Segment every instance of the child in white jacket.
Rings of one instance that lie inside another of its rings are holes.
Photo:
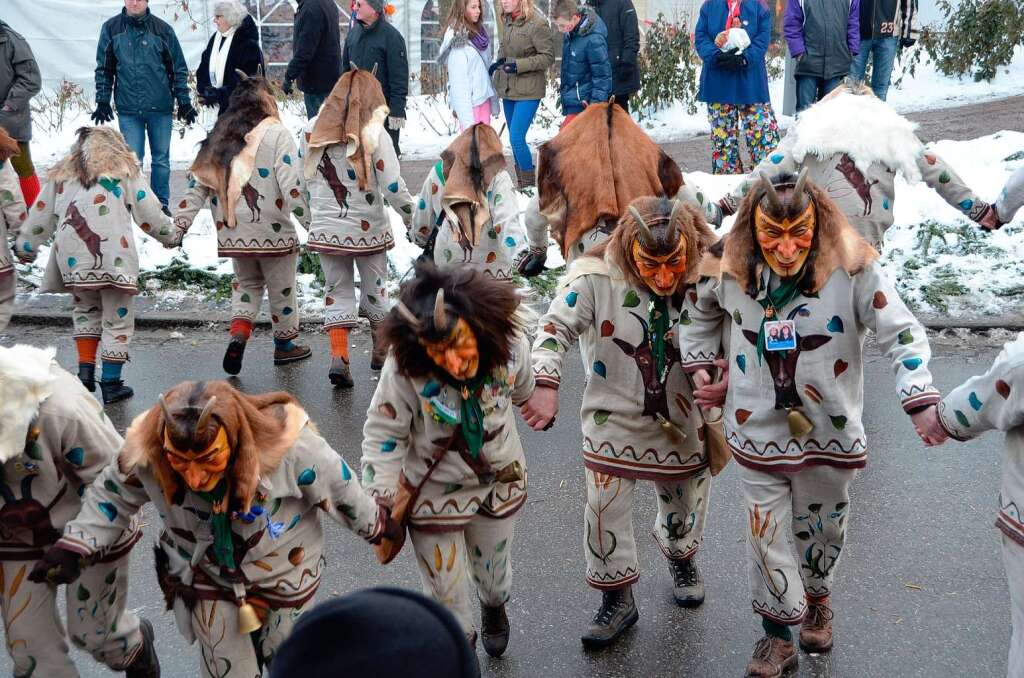
[[[456,0],[452,3],[437,63],[446,65],[448,76],[448,93],[450,105],[462,131],[477,123],[490,124],[492,116],[497,114],[497,97],[493,87],[488,69],[493,59],[493,46],[482,18],[481,0]]]

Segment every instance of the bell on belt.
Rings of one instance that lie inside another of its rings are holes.
[[[251,633],[258,630],[262,627],[262,623],[259,618],[254,607],[243,599],[241,604],[238,608],[238,627],[240,632],[244,634]]]
[[[677,426],[662,415],[659,412],[656,416],[659,424],[670,440],[677,444],[683,442],[687,437],[686,433],[684,432]]]
[[[791,435],[797,438],[804,436],[810,433],[814,428],[813,424],[804,414],[799,408],[790,408],[787,412],[787,419]]]

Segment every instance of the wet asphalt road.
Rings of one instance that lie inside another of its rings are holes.
[[[801,656],[798,676],[887,677],[1005,676],[1009,627],[1007,592],[999,551],[999,534],[994,525],[1002,437],[992,434],[974,443],[925,450],[896,401],[892,371],[871,345],[866,366],[866,422],[871,442],[868,467],[853,485],[850,529],[833,600],[836,611],[836,647],[830,656]],[[599,603],[599,594],[585,586],[582,544],[583,475],[579,455],[579,388],[564,388],[558,424],[547,434],[535,434],[520,426],[530,468],[531,490],[516,536],[514,559],[516,581],[509,614],[514,632],[506,658],[493,661],[480,651],[484,677],[741,676],[761,627],[748,606],[745,552],[746,519],[735,466],[716,478],[699,565],[707,584],[707,602],[695,611],[673,605],[668,569],[648,533],[654,519],[655,499],[649,483],[639,485],[635,520],[643,575],[636,589],[641,622],[614,648],[593,654],[583,651],[578,636]],[[333,392],[327,381],[327,340],[320,334],[304,337],[315,347],[314,359],[278,369],[271,364],[272,341],[265,331],[253,339],[238,386],[248,391],[286,389],[296,394],[327,438],[353,466],[358,463],[363,415],[375,384],[369,371],[368,335],[354,334],[353,366],[358,382],[354,390]],[[136,389],[136,398],[107,410],[119,429],[154,401],[159,392],[183,379],[219,378],[225,333],[185,329],[186,339],[169,339],[169,329],[138,333],[126,377]],[[408,548],[386,569],[379,566],[368,548],[339,526],[328,524],[328,566],[319,598],[377,584],[418,587],[419,580]],[[164,676],[178,677],[198,675],[197,649],[186,646],[163,607],[152,569],[151,542],[159,519],[149,510],[147,535],[132,561],[130,607],[154,621]],[[991,342],[976,339],[936,346],[932,368],[938,388],[947,390],[986,368],[997,353]],[[11,327],[0,343],[58,344],[61,364],[74,363],[70,338],[59,328]],[[83,677],[112,675],[78,651],[75,658]],[[566,384],[582,384],[579,358],[569,357]],[[10,662],[0,657],[0,674],[10,674]]]

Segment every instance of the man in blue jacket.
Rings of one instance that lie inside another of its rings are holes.
[[[580,8],[575,0],[556,0],[553,11],[553,19],[559,30],[564,34],[561,73],[560,95],[563,112],[565,116],[562,127],[568,124],[591,103],[600,103],[608,100],[612,91],[612,74],[607,45],[608,32],[604,23],[592,8]]]
[[[113,91],[120,131],[142,164],[145,154],[145,143],[148,136],[152,160],[151,187],[168,215],[170,167],[169,153],[172,125],[172,112],[176,100],[178,119],[190,125],[196,121],[197,113],[192,105],[187,82],[188,71],[181,47],[171,26],[150,13],[147,0],[125,0],[125,7],[120,14],[106,21],[101,29],[97,50],[97,64],[95,73],[96,105],[92,118],[97,125],[114,120],[110,99]]]
[[[784,34],[791,55],[797,62],[795,74],[797,89],[797,112],[802,111],[823,97],[840,84],[849,72],[853,59],[860,51],[860,37],[859,0],[788,0],[784,17]]]

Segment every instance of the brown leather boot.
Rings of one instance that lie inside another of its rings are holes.
[[[387,351],[383,344],[383,341],[379,340],[377,331],[380,323],[370,325],[372,342],[372,348],[370,366],[371,370],[381,370],[387,357]]]
[[[805,652],[821,653],[830,651],[833,645],[833,634],[832,623],[834,614],[829,605],[829,597],[815,598],[807,596],[808,607],[800,629],[799,645]]]
[[[747,678],[778,678],[791,669],[795,669],[798,663],[797,651],[794,644],[777,637],[766,635],[759,640],[755,645],[752,658],[747,667],[746,674]]]
[[[275,348],[274,355],[274,365],[280,365],[299,361],[310,357],[312,353],[310,347],[299,344],[293,342],[291,349],[284,350]]]
[[[124,669],[125,678],[160,678],[161,673],[159,660],[154,645],[154,632],[151,623],[145,619],[140,619],[140,630],[143,640],[142,647],[131,664]]]
[[[510,626],[504,603],[496,608],[481,603],[481,618],[482,626],[481,633],[484,649],[490,657],[499,657],[503,655],[508,645],[510,633]]]
[[[536,171],[532,169],[530,170],[526,170],[516,167],[516,173],[518,188],[522,190],[535,187],[536,183]]]

